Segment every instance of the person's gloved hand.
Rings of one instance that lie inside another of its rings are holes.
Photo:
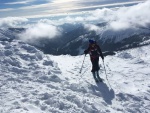
[[[84,52],[85,56],[87,53],[86,49]]]

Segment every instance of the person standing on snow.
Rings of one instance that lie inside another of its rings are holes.
[[[103,61],[104,59],[104,57],[100,48],[99,45],[97,45],[96,41],[90,39],[89,41],[89,45],[88,50],[87,48],[84,52],[85,55],[89,53],[90,54],[90,58],[92,65],[92,70],[91,71],[96,82],[101,81],[103,80],[99,77],[99,68],[100,70],[99,63],[99,57],[100,55]]]

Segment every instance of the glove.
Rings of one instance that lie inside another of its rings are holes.
[[[88,53],[86,49],[84,52],[85,55]]]

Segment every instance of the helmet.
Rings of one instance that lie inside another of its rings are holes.
[[[95,42],[94,40],[90,39],[89,38],[89,43],[92,44],[96,43]]]

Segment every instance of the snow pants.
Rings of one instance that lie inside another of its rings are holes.
[[[92,72],[94,72],[99,71],[100,67],[99,66],[99,57],[95,57],[97,58],[91,59],[92,67],[91,73]]]

